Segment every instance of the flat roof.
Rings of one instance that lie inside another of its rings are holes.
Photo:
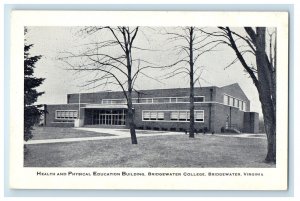
[[[111,105],[101,104],[88,104],[83,107],[80,108],[96,109],[127,109],[127,105],[121,105],[115,104]]]

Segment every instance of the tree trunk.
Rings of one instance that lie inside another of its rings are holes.
[[[235,41],[232,36],[231,31],[228,26],[226,27],[227,33],[228,38],[229,36],[229,41],[239,60],[245,69],[249,74],[258,92],[260,101],[262,106],[262,110],[264,118],[265,129],[267,137],[268,144],[267,149],[267,155],[265,159],[266,162],[276,162],[276,73],[275,69],[268,59],[265,48],[266,44],[266,40],[265,36],[266,28],[264,27],[257,27],[256,32],[249,27],[244,28],[248,35],[250,37],[256,48],[255,55],[256,59],[257,71],[257,79],[252,69],[248,66],[241,53],[236,45]]]
[[[128,118],[130,131],[132,144],[136,144],[138,143],[137,140],[135,128],[134,115],[134,111],[132,105],[132,88],[133,90],[132,82],[132,78],[131,76],[132,72],[132,68],[131,55],[130,57],[131,51],[130,53],[129,48],[126,48],[127,69],[128,73],[127,77],[128,83],[128,97],[127,101],[128,111]]]
[[[272,97],[272,93],[273,75],[273,69],[269,67],[273,64],[270,64],[266,56],[265,45],[265,37],[266,27],[259,27],[255,29],[257,33],[256,44],[256,54],[257,72],[259,84],[259,90],[258,88],[260,102],[261,102],[264,119],[265,129],[267,137],[268,144],[267,149],[267,155],[265,159],[266,162],[276,162],[276,116],[273,101],[277,97]]]
[[[134,117],[134,111],[132,107],[131,94],[130,96],[129,94],[130,98],[128,98],[128,118],[130,131],[132,144],[137,144],[137,140],[135,128]]]
[[[194,138],[195,123],[194,120],[194,69],[193,52],[193,34],[194,28],[192,27],[190,27],[190,42],[189,46],[190,56],[190,62],[189,60],[190,66],[190,70],[189,74],[190,78],[190,121],[189,136],[190,138]]]

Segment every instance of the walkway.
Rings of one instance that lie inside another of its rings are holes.
[[[251,138],[258,139],[256,138],[261,139],[266,139],[266,134],[250,134],[247,133],[243,134],[215,134],[219,136],[230,137],[245,138]]]
[[[129,129],[123,129],[101,128],[92,128],[83,127],[79,128],[72,128],[75,129],[94,132],[103,133],[107,133],[115,135],[113,136],[89,137],[71,138],[53,139],[35,140],[31,140],[24,143],[25,144],[46,144],[53,143],[74,142],[84,141],[97,140],[104,140],[113,139],[130,138],[130,136]],[[138,138],[143,137],[159,136],[178,135],[182,135],[185,133],[181,132],[176,132],[160,131],[136,130],[136,134]],[[266,135],[264,134],[214,134],[214,136],[230,137],[245,138],[266,139]],[[211,134],[204,134],[207,135],[213,135]],[[199,134],[197,135],[201,135],[203,134]]]
[[[83,127],[79,128],[73,128],[76,129],[95,132],[102,133],[107,133],[115,135],[113,136],[90,137],[72,138],[55,139],[35,140],[31,140],[24,143],[25,144],[46,144],[50,143],[71,142],[85,141],[96,140],[100,140],[115,139],[126,138],[130,138],[130,136],[129,129],[122,129],[102,128],[90,128]],[[156,131],[143,131],[137,130],[136,133],[137,137],[146,137],[157,136],[176,135],[182,135],[182,133],[176,132]]]

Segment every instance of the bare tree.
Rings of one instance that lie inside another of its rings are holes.
[[[190,106],[189,104],[190,118],[189,133],[189,137],[194,138],[195,130],[195,118],[194,114],[195,106],[195,96],[194,89],[197,82],[201,87],[200,80],[204,80],[201,77],[203,70],[199,64],[200,57],[204,54],[211,51],[218,45],[220,41],[216,40],[210,40],[207,42],[210,37],[206,35],[202,35],[202,30],[196,27],[191,26],[189,27],[178,27],[177,31],[168,31],[167,29],[165,34],[169,36],[169,41],[178,43],[179,44],[174,46],[177,52],[178,58],[173,64],[163,67],[171,72],[166,73],[165,78],[170,78],[179,75],[189,76],[189,87],[190,89],[189,94],[189,98]]]
[[[237,57],[229,66],[239,61],[252,80],[258,92],[264,118],[265,128],[268,143],[267,154],[265,161],[268,162],[276,162],[276,56],[276,30],[275,33],[275,39],[269,38],[266,37],[266,27],[258,27],[254,28],[248,27],[244,27],[244,34],[232,30],[232,28],[226,27],[218,27],[218,31],[212,32],[206,32],[208,35],[217,37],[234,50]],[[251,63],[250,58],[251,56],[255,58],[255,65]],[[270,45],[269,54],[266,48],[267,45]],[[274,44],[274,49],[272,48],[272,44]],[[274,54],[272,57],[272,51]]]
[[[143,59],[134,57],[134,52],[147,50],[140,47],[134,46],[138,33],[141,32],[139,27],[124,27],[126,26],[114,27],[106,26],[104,27],[84,27],[80,32],[87,37],[97,34],[103,34],[98,36],[97,37],[97,42],[85,44],[78,49],[82,49],[82,51],[78,53],[70,52],[64,52],[64,55],[59,59],[67,64],[69,69],[80,72],[89,72],[89,74],[94,73],[93,79],[89,80],[83,85],[84,87],[91,86],[94,88],[102,86],[110,86],[115,85],[119,86],[122,90],[127,103],[127,118],[130,130],[132,144],[137,144],[137,140],[135,128],[133,103],[132,102],[132,93],[134,89],[134,84],[139,74],[142,74],[147,77],[150,77],[142,72],[144,69],[151,68],[150,63]]]

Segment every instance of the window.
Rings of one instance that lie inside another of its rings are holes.
[[[78,118],[78,111],[76,110],[56,110],[56,119],[63,119],[70,120]]]
[[[204,97],[202,96],[200,97],[196,97],[194,98],[194,102],[204,102]]]
[[[159,100],[161,99],[157,98],[153,98],[153,103],[159,103]]]
[[[187,121],[187,115],[188,117],[187,113],[189,112],[184,111],[180,111],[179,114],[179,121]]]
[[[232,106],[233,106],[234,99],[231,97],[229,97],[229,105]]]
[[[139,99],[133,98],[132,101],[132,103],[138,103],[139,101]]]
[[[104,100],[103,98],[102,103],[103,104],[110,104],[112,102],[109,100]]]
[[[179,114],[179,112],[177,111],[172,112],[174,111],[172,111],[170,116],[171,120],[178,120]]]
[[[204,111],[195,111],[195,121],[200,122],[204,122]]]
[[[229,104],[229,97],[226,95],[224,95],[224,104],[227,105]]]
[[[162,111],[143,111],[143,120],[153,120],[155,121],[160,120],[164,120],[164,112]]]
[[[177,98],[173,97],[175,98],[170,98],[170,102],[172,103],[176,103],[177,102]]]
[[[164,120],[164,112],[158,112],[157,115],[157,119],[160,120]]]
[[[184,122],[190,121],[190,112],[186,110],[181,110],[183,111],[171,111],[171,113],[170,117],[171,121],[186,121]],[[194,114],[195,120],[197,122],[204,122],[204,111],[202,110],[196,110]]]
[[[103,99],[102,102],[102,104],[126,104],[127,103],[126,99]]]
[[[242,110],[245,111],[246,111],[246,103],[245,102],[241,102],[243,103],[242,106]]]
[[[153,99],[151,98],[141,98],[140,101],[140,103],[152,103],[153,101]]]
[[[189,98],[187,97],[178,97],[177,100],[177,102],[189,102]]]
[[[145,112],[144,110],[143,115],[143,119],[146,120],[150,120],[150,112]]]
[[[235,99],[234,100],[234,107],[238,107],[238,104],[239,100]]]
[[[56,111],[56,118],[61,118],[62,116],[62,115],[61,111]]]
[[[239,99],[239,106],[238,106],[241,111],[242,109],[242,107],[243,101],[240,101]]]
[[[132,101],[134,103],[187,103],[191,100],[188,99],[190,98],[186,96],[182,96],[180,97],[162,97],[144,98],[133,98]],[[194,101],[194,102],[198,103],[206,101],[204,96],[195,96]],[[108,101],[109,99],[101,101],[104,104],[112,104],[117,101],[114,100],[110,101]],[[126,104],[125,98],[124,101]]]
[[[153,98],[153,103],[165,103],[169,102],[169,98]]]
[[[157,120],[157,112],[151,112],[150,115],[150,119],[153,120]]]
[[[238,99],[225,94],[224,95],[224,104],[227,105],[235,107],[240,109],[241,110],[246,111],[246,103],[243,101]]]

